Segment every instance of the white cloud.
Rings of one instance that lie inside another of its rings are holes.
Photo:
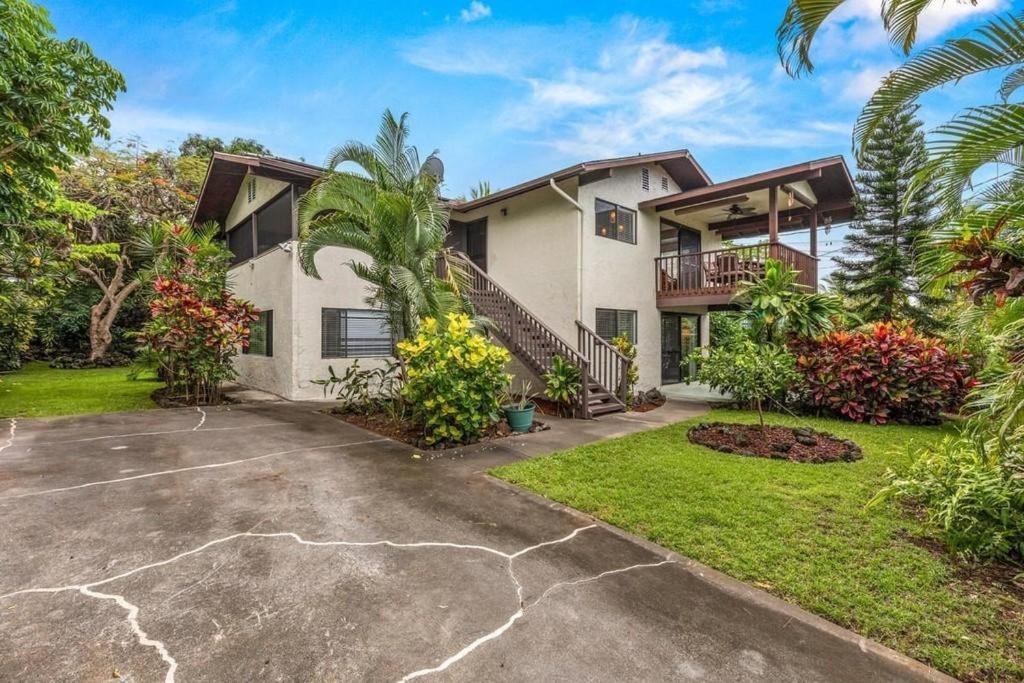
[[[460,18],[462,22],[469,23],[483,19],[491,16],[492,12],[491,7],[479,0],[472,0],[469,6],[460,11]]]
[[[895,66],[894,64],[867,65],[859,70],[842,72],[826,80],[838,80],[841,84],[838,95],[844,100],[855,103],[864,103],[873,95],[884,78]]]
[[[238,136],[258,136],[266,131],[245,123],[214,119],[202,116],[119,103],[110,114],[112,135],[116,138],[138,136],[150,142],[177,140],[192,132],[227,138]]]

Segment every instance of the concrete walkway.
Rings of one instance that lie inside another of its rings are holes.
[[[670,404],[655,412],[584,423],[553,420],[552,430],[445,453],[422,454],[318,412],[308,404],[264,403],[220,409],[159,411],[41,420],[0,421],[0,680],[254,681],[271,680],[620,681],[624,680],[791,681],[939,680],[939,674],[702,566],[488,477],[487,467],[582,442],[642,430],[698,414],[699,404]]]

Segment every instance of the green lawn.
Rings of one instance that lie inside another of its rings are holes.
[[[20,371],[0,374],[0,417],[31,417],[140,410],[156,407],[149,395],[161,385],[152,376],[134,381],[127,379],[128,368],[105,368],[72,370],[52,369],[44,362],[31,362]]]
[[[696,421],[582,447],[496,469],[493,474],[598,517],[761,588],[955,676],[966,679],[1017,680],[1024,678],[1024,592],[983,579],[981,573],[921,544],[925,532],[913,516],[891,504],[866,510],[864,505],[881,486],[886,468],[908,465],[907,445],[940,437],[940,428],[857,425],[838,421],[771,416],[771,423],[810,425],[858,442],[866,457],[855,463],[812,465],[723,454],[688,443],[684,432]],[[755,413],[718,410],[701,419],[754,423]]]

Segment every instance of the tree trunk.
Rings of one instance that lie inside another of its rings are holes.
[[[133,280],[125,284],[123,275],[128,259],[123,256],[119,261],[115,273],[109,283],[104,283],[98,272],[85,266],[79,265],[77,270],[90,276],[100,287],[102,294],[100,301],[91,308],[89,332],[90,344],[89,362],[94,362],[104,357],[113,341],[111,329],[116,318],[125,301],[140,285],[139,280]]]

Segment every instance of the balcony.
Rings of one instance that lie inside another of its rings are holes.
[[[798,283],[817,289],[817,258],[780,243],[774,243],[659,257],[655,261],[657,303],[658,307],[693,306],[723,306],[730,303],[740,283],[756,279],[764,273],[764,265],[769,258],[781,261],[789,267],[799,271]]]

